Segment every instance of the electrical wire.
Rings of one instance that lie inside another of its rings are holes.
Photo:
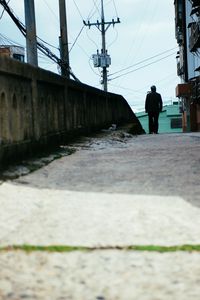
[[[170,79],[170,81],[173,77],[173,80],[177,78],[177,77],[178,76],[173,73],[175,72],[171,73],[163,78],[159,80],[154,82],[157,86],[158,83],[160,86],[160,83],[164,82]],[[137,91],[139,92],[148,88],[149,88],[149,85],[147,85],[141,88],[136,90]]]
[[[118,13],[116,5],[115,0],[113,0],[114,10],[115,8],[116,17],[118,17]]]
[[[151,14],[149,14],[149,18],[147,20],[148,24],[154,24],[158,13],[158,9],[160,2],[160,0],[155,0],[154,5],[154,7],[152,3],[151,8]],[[142,48],[143,43],[146,37],[147,35],[147,37],[151,36],[151,26],[148,26],[146,31],[145,29],[145,35],[144,33],[143,38],[141,42],[140,46],[138,50],[138,54],[140,50],[140,48]]]
[[[3,45],[7,44],[16,45],[21,47],[25,47],[21,44],[20,44],[17,42],[11,39],[0,33],[0,37],[2,40],[3,41],[7,42]]]
[[[88,27],[86,33],[89,40],[94,44],[97,49],[98,49],[98,46],[96,42],[91,38],[90,39],[89,33],[89,29]]]
[[[97,1],[93,0],[94,6],[96,9],[96,10],[99,14],[100,16],[101,14],[100,8],[97,6]]]
[[[76,7],[79,14],[82,20],[84,19],[80,10],[75,0],[73,0],[73,2],[75,6]]]
[[[89,61],[89,65],[92,71],[95,75],[99,77],[100,74],[99,74],[95,72],[93,67],[91,65],[92,58],[90,56]]]
[[[79,44],[77,44],[78,46],[83,52],[87,58],[90,58],[90,54],[87,53],[83,47]]]
[[[43,0],[43,1],[51,12],[55,18],[57,22],[58,24],[59,22],[59,21],[58,17],[49,5],[47,1],[45,0]]]
[[[142,95],[143,95],[143,93],[133,89],[122,86],[109,83],[110,86],[116,87],[120,89],[129,91],[133,93],[138,93]]]
[[[53,45],[45,41],[37,36],[38,39],[42,42],[49,46],[50,46],[55,49],[57,50],[61,50],[57,47],[56,47]]]
[[[133,35],[130,39],[129,45],[130,45],[127,50],[128,50],[124,60],[123,65],[128,63],[127,62],[129,61],[131,55],[132,58],[132,56],[133,50],[135,46],[136,42],[138,48],[138,43],[140,43],[140,39],[143,39],[142,31],[143,25],[145,22],[145,18],[147,14],[149,6],[151,5],[150,1],[148,1],[143,10],[138,10],[136,15],[135,22],[136,25],[133,31]],[[135,53],[137,52],[135,51],[134,51]],[[132,59],[131,62],[132,64]]]
[[[4,8],[0,16],[0,18],[1,20],[4,14],[5,10]]]
[[[83,25],[80,31],[74,41],[69,51],[69,53],[70,53],[75,45],[83,30],[85,26]]]
[[[106,47],[109,48],[117,41],[118,37],[118,32],[115,26],[114,29],[116,33],[115,39]]]
[[[38,50],[48,57],[62,68],[68,69],[67,70],[74,80],[79,81],[78,79],[73,73],[70,66],[64,61],[56,56],[53,52],[44,45],[37,40],[37,46]],[[4,8],[11,18],[15,24],[19,29],[23,35],[25,38],[27,33],[25,25],[16,17],[11,9],[6,2],[6,0],[0,0],[0,3]]]
[[[175,47],[170,49],[169,49],[157,54],[153,56],[143,60],[132,65],[122,69],[111,74],[110,75],[110,76],[120,73],[129,69],[140,64],[150,60],[154,58],[158,57],[175,49],[177,49],[177,47]]]
[[[107,3],[104,4],[105,8],[107,6],[112,2],[114,1],[112,0],[108,0]]]
[[[71,52],[76,43],[78,39],[81,34],[84,27],[85,26],[83,26],[75,39],[69,51],[69,53]],[[46,0],[43,0],[47,6],[50,11],[51,11],[58,23],[59,23],[58,17],[56,15],[49,5]],[[59,48],[52,45],[53,44],[48,43],[41,39],[40,39],[42,42],[54,48],[55,49],[60,51],[60,49]],[[74,2],[76,9],[77,7],[78,12],[81,17],[82,20],[82,15],[78,6],[75,1],[75,0],[72,1]]]
[[[78,39],[80,36],[85,26],[83,25],[78,34],[76,38],[75,38],[73,43],[69,51],[69,53],[71,52],[78,40]],[[73,0],[75,6],[83,22],[83,17],[81,12],[75,0]],[[89,20],[91,12],[93,11],[93,7],[92,9],[88,16],[88,20]],[[96,1],[95,3],[95,0],[93,0],[94,4],[95,7],[96,5],[97,0]],[[88,37],[94,44],[94,41],[88,36]],[[79,46],[81,49],[80,45]],[[87,56],[89,57],[88,54]],[[95,11],[96,13],[96,10]]]
[[[88,21],[94,16],[97,10],[96,7],[98,0],[94,1],[96,0],[93,0],[94,4],[94,5],[88,15],[87,20]]]
[[[150,7],[151,7],[151,14],[149,13],[147,13],[147,17],[148,15],[149,17],[147,20],[149,24],[153,23],[153,21],[155,18],[158,8],[158,2],[160,2],[160,0],[155,0],[154,5],[153,7],[153,3]],[[140,53],[140,49],[141,49],[143,44],[146,37],[147,36],[149,36],[150,30],[150,26],[148,26],[146,30],[144,32],[140,41],[140,42],[137,43],[136,51],[134,51],[138,54]],[[135,57],[134,58],[135,60]]]
[[[72,49],[75,45],[80,35],[81,34],[84,27],[82,27],[80,31],[74,41],[71,48],[70,48],[69,52],[71,52]],[[56,15],[49,5],[46,0],[43,0],[47,6],[48,8],[52,13],[55,17],[59,24],[59,22],[58,17]],[[81,18],[82,20],[83,18],[83,17],[79,8],[75,0],[73,0],[73,2]],[[60,50],[59,48],[52,45],[46,42],[41,39],[41,41],[54,48],[58,50]]]
[[[1,47],[2,45],[5,46],[10,45],[22,47],[26,50],[26,47],[24,45],[17,43],[19,42],[14,41],[0,33],[0,39],[1,43],[0,41]],[[38,58],[39,56],[40,60],[43,60],[43,63],[54,64],[54,62],[49,61],[49,58],[45,55],[42,53],[38,53]]]
[[[0,18],[1,20],[4,14],[5,10],[4,8],[0,16]],[[6,3],[8,4],[11,0],[10,0]]]
[[[109,79],[110,80],[114,80],[116,79],[124,76],[137,71],[141,69],[145,68],[156,63],[165,59],[171,56],[176,54],[176,52],[173,53],[168,55],[155,61],[145,65],[138,68],[125,73],[117,76],[113,78]]]

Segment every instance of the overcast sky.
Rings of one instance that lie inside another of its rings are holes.
[[[109,69],[109,83],[108,87],[109,91],[123,95],[131,106],[135,112],[143,110],[146,94],[152,84],[156,85],[158,90],[162,95],[164,104],[168,104],[175,99],[175,87],[179,80],[176,73],[176,58],[177,47],[174,30],[174,9],[173,0],[104,0],[105,20],[110,21],[114,18],[120,17],[121,23],[109,28],[106,34],[106,40],[108,52],[111,56],[112,64]],[[73,45],[74,41],[80,32],[83,26],[83,19],[87,21],[89,16],[90,22],[95,22],[100,19],[100,0],[66,0],[68,29],[69,38],[70,60],[71,67],[76,76],[83,82],[96,87],[101,88],[100,79],[100,70],[93,67],[91,56],[96,53],[97,49],[101,49],[101,34],[95,26],[90,28],[84,27],[74,47]],[[35,0],[37,35],[44,40],[58,48],[59,24],[59,13],[58,0]],[[25,40],[8,15],[4,13],[0,21],[1,44],[9,43],[9,40],[25,46]],[[24,0],[10,0],[9,5],[24,24]],[[57,66],[39,53],[39,60],[40,66],[55,72],[58,72]],[[58,49],[49,47],[58,55]],[[122,72],[118,72],[124,69],[126,69]]]

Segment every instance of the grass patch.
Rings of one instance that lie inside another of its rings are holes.
[[[189,252],[196,251],[200,252],[200,245],[186,245],[168,246],[164,246],[150,245],[146,246],[134,245],[136,246],[131,246],[127,247],[127,250],[138,251],[158,252],[162,253],[171,252],[175,252],[180,251]]]
[[[12,245],[14,246],[0,247],[0,252],[17,251],[22,251],[27,252],[27,253],[40,251],[41,252],[62,253],[74,252],[77,251],[86,252],[98,250],[114,250],[129,251],[150,252],[165,253],[182,251],[183,252],[200,252],[200,245],[184,245],[170,246],[148,245],[142,246],[144,245],[135,245],[124,247],[117,246],[115,247],[92,247],[74,246],[54,245],[50,246],[18,245]]]
[[[85,247],[73,246],[62,246],[57,245],[53,246],[43,246],[25,245],[12,245],[14,246],[0,247],[0,252],[7,251],[15,251],[20,250],[26,252],[35,252],[39,251],[44,252],[56,252],[60,253],[65,252],[82,251],[88,251],[89,248]]]

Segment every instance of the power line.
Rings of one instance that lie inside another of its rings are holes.
[[[5,8],[4,8],[0,17],[1,20],[3,16],[5,11]],[[10,4],[8,3],[12,0],[8,0],[7,4]]]
[[[73,0],[73,2],[75,6],[76,7],[79,14],[82,20],[84,19],[80,10],[75,0]]]
[[[111,74],[109,75],[111,76],[122,72],[129,69],[142,63],[157,57],[162,55],[173,50],[177,48],[178,47],[173,47],[175,48],[172,48],[160,53],[148,58],[134,64],[128,67],[122,69],[118,71]]]
[[[99,77],[100,74],[96,73],[93,68],[92,69],[91,62],[92,58],[90,56],[88,63],[89,61],[89,65],[92,71],[95,75]],[[100,72],[99,71],[99,73],[100,73]]]
[[[96,60],[95,67],[101,67],[102,69],[102,84],[104,91],[107,91],[108,75],[107,77],[108,72],[107,69],[111,63],[110,57],[107,52],[106,45],[106,33],[109,27],[112,25],[114,26],[115,24],[120,23],[120,19],[119,18],[116,20],[112,19],[112,21],[107,22],[106,20],[105,22],[104,8],[104,4],[103,0],[101,0],[101,21],[97,20],[97,22],[92,23],[84,21],[83,20],[84,25],[89,27],[90,30],[91,26],[96,26],[97,28],[101,33],[101,43],[102,41],[101,48],[101,55],[97,49],[97,54],[93,56],[93,58],[96,57]]]
[[[143,7],[142,10],[138,10],[136,15],[135,18],[135,25],[136,23],[135,30],[133,27],[133,36],[130,36],[129,39],[129,45],[130,45],[127,50],[128,50],[126,55],[124,56],[125,58],[123,64],[124,65],[125,63],[126,65],[129,60],[130,56],[132,57],[133,50],[135,46],[136,42],[137,43],[137,47],[138,49],[138,45],[141,43],[141,39],[143,39],[142,30],[143,26],[145,22],[145,19],[148,14],[148,9],[151,4],[151,1],[148,1],[143,10]],[[133,61],[132,58],[130,63],[134,62]],[[134,52],[136,53],[137,51],[135,50]]]
[[[71,52],[75,45],[83,30],[85,26],[83,25],[78,34],[76,38],[75,38],[73,43],[69,51],[69,53]],[[83,17],[81,12],[75,0],[73,0],[73,2],[80,16],[82,21],[83,21]],[[88,20],[89,20],[91,12],[93,11],[93,7],[92,9],[88,16]],[[94,4],[95,7],[96,5],[97,0],[96,1],[95,3],[95,0],[93,0]],[[90,39],[89,36],[88,38]]]
[[[48,8],[54,16],[57,22],[59,23],[59,21],[58,17],[49,5],[47,1],[45,0],[43,0]]]
[[[10,44],[19,46],[24,47],[24,46],[13,40],[0,33],[0,38],[7,43],[6,44],[10,43],[8,44]]]
[[[69,53],[70,53],[75,45],[83,30],[85,26],[83,25],[81,29],[73,43],[69,51]]]
[[[117,41],[118,37],[118,31],[114,26],[114,29],[116,33],[116,35],[114,39],[107,47],[108,48],[109,48]]]
[[[152,2],[150,5],[149,10],[149,12],[147,8],[147,17],[149,18],[145,19],[149,22],[147,23],[152,23],[153,19],[155,18],[158,7],[158,1],[160,2],[159,0],[155,0],[154,4],[154,6]],[[138,41],[136,49],[138,50],[134,52],[138,53],[137,54],[137,56],[140,52],[140,48],[141,50],[144,41],[147,35],[148,37],[150,33],[150,26],[148,26],[146,30],[144,32],[140,41],[140,44]],[[144,25],[143,29],[145,27]],[[151,2],[150,0],[149,3]]]
[[[116,87],[123,90],[129,91],[133,93],[137,93],[143,95],[143,93],[133,89],[126,87],[118,85],[112,84],[109,83],[110,86]]]
[[[116,79],[124,76],[137,71],[151,65],[163,60],[171,56],[176,54],[176,52],[175,52],[171,54],[166,56],[151,63],[145,65],[136,69],[130,71],[123,74],[110,79],[108,80],[112,81],[110,80],[114,80]]]
[[[89,40],[94,44],[97,49],[98,47],[98,46],[96,42],[89,36],[89,30],[88,27],[86,33]],[[84,26],[85,28],[85,25]]]
[[[61,68],[66,68],[74,80],[79,81],[78,79],[73,73],[70,66],[64,61],[56,56],[53,52],[44,45],[41,43],[37,41],[37,47],[42,53],[48,57],[53,61],[58,64]],[[10,8],[6,2],[6,0],[0,0],[0,4],[2,5],[13,21],[19,29],[24,36],[25,38],[26,36],[26,28],[24,24],[15,16],[13,12]]]
[[[118,13],[116,5],[115,0],[113,0],[114,10],[115,8],[116,17],[118,17]]]
[[[174,79],[173,80],[177,78],[177,75],[174,74],[174,72],[169,74],[163,78],[161,78],[161,79],[154,82],[155,84],[159,84],[160,86],[160,83],[166,81],[170,80]],[[141,91],[146,89],[149,88],[149,84],[139,89],[137,89],[137,92],[141,92]]]
[[[147,85],[141,88],[136,90],[123,86],[111,83],[109,83],[109,85],[120,89],[130,91],[134,93],[138,93],[139,94],[144,95],[144,92],[141,92],[145,89],[149,88],[149,85]],[[160,80],[159,80],[153,83],[158,84],[159,84],[160,86],[161,82],[168,80],[167,81],[171,80],[170,81],[174,80],[177,76],[173,73],[169,74]]]
[[[48,45],[57,50],[61,50],[57,47],[56,47],[53,45],[49,43],[38,37],[37,36],[38,39],[47,45]]]
[[[100,8],[97,6],[97,1],[93,0],[94,6],[96,9],[96,10],[99,14],[100,16],[101,14]]]
[[[91,10],[88,15],[87,20],[88,21],[92,18],[96,11],[98,11],[99,15],[101,13],[100,10],[100,9],[97,5],[98,0],[93,0],[93,4],[94,4],[93,8]],[[71,52],[75,45],[83,30],[85,26],[83,26],[80,30],[71,47],[69,51],[69,53]],[[75,0],[73,0],[75,6],[83,22],[83,17],[79,7],[78,6]],[[97,48],[98,48],[98,47],[94,40],[90,38],[89,34],[88,36],[88,31],[86,32],[89,39],[92,43],[94,43]],[[114,42],[116,41],[112,42],[112,45]],[[82,49],[80,46],[80,45],[78,46]],[[95,10],[93,13],[94,8]]]

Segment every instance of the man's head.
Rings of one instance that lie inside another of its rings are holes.
[[[156,92],[156,86],[154,84],[152,87],[151,85],[151,90],[152,92]]]

